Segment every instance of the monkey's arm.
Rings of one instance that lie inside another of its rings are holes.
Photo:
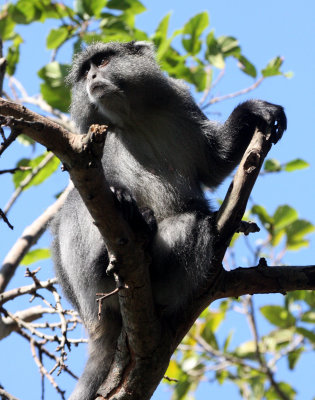
[[[204,183],[210,186],[215,186],[221,182],[237,165],[240,161],[254,133],[256,126],[263,132],[271,130],[273,137],[273,142],[276,143],[281,137],[287,126],[286,116],[282,107],[260,100],[250,100],[241,104],[235,108],[225,123],[222,125],[213,126],[209,125],[209,129],[205,131],[206,141],[206,155],[208,163],[208,171],[203,173],[201,178]]]

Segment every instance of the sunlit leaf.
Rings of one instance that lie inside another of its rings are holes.
[[[59,47],[68,37],[69,33],[69,28],[65,26],[63,26],[57,29],[52,29],[49,33],[46,40],[46,45],[48,49],[55,49]]]
[[[2,15],[0,21],[0,36],[2,40],[7,40],[11,38],[14,34],[15,22],[10,18],[6,15]]]
[[[209,16],[207,12],[203,12],[196,15],[189,20],[185,25],[183,29],[183,36],[182,43],[186,51],[192,55],[196,55],[200,51],[201,47],[201,43],[200,36],[205,29],[209,26]]]
[[[314,332],[302,327],[297,327],[296,329],[297,333],[301,334],[302,335],[306,338],[311,342],[314,344],[315,344],[315,334]]]
[[[34,249],[36,250],[29,251],[23,258],[21,262],[21,265],[27,266],[34,263],[45,259],[49,259],[51,256],[50,250],[48,249]]]
[[[236,348],[234,352],[237,356],[244,358],[255,358],[256,356],[256,346],[254,341],[248,341],[243,343]]]
[[[264,68],[261,72],[264,77],[269,77],[277,75],[281,75],[280,67],[281,67],[283,62],[283,58],[279,57],[276,57],[269,62],[265,69]]]
[[[267,320],[272,324],[281,328],[287,328],[295,325],[295,319],[293,315],[286,309],[283,307],[276,305],[267,305],[260,308],[261,313],[262,313]]]
[[[275,159],[267,159],[264,164],[264,170],[267,172],[276,172],[281,171],[281,165],[279,161]]]
[[[297,170],[304,169],[309,167],[309,163],[308,163],[302,159],[295,159],[290,162],[286,163],[284,168],[285,170],[286,171],[291,172]]]
[[[294,369],[304,350],[304,348],[303,347],[294,350],[288,353],[288,366],[290,370],[292,370]]]
[[[269,215],[267,211],[263,206],[259,205],[254,205],[251,210],[251,213],[258,216],[259,219],[264,226],[267,230],[270,230],[271,226],[272,226],[274,221],[272,217]]]
[[[293,208],[287,205],[282,205],[284,206],[279,206],[276,210],[274,214],[274,221],[275,229],[280,230],[291,224],[298,218],[298,214],[296,210]]]
[[[13,176],[13,180],[15,187],[18,187],[21,183],[27,176],[31,174],[33,169],[39,166],[46,156],[46,153],[33,159],[23,159],[18,162],[17,166],[24,166],[31,167],[31,170],[23,171],[17,171]],[[57,157],[53,157],[36,175],[28,185],[23,189],[27,189],[32,186],[41,184],[44,181],[54,172],[56,171],[59,166],[60,162]]]
[[[236,58],[238,59],[240,68],[243,72],[250,76],[254,78],[257,76],[257,72],[255,67],[245,56],[241,55],[240,56]]]
[[[303,314],[301,320],[301,321],[314,324],[315,322],[315,311],[308,311],[304,313]]]
[[[60,64],[57,62],[53,62],[48,64],[39,71],[38,74],[44,81],[41,85],[41,93],[46,102],[53,107],[58,109],[64,112],[68,112],[70,104],[70,92],[69,88],[65,84],[65,78],[68,72],[69,68],[67,65]]]
[[[284,394],[288,400],[294,400],[296,397],[296,391],[286,382],[277,382],[277,385],[279,388]],[[279,395],[275,388],[271,385],[267,392],[265,394],[266,400],[279,400]]]
[[[114,9],[118,10],[127,11],[133,14],[139,14],[145,11],[146,11],[146,9],[144,5],[138,0],[109,0],[106,6],[110,9]]]

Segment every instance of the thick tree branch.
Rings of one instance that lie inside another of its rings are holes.
[[[226,196],[217,214],[217,227],[219,239],[221,243],[227,242],[228,244],[232,236],[238,229],[246,208],[247,202],[253,187],[259,174],[262,165],[265,158],[269,151],[274,140],[272,133],[267,133],[267,134],[256,129],[252,139],[243,157],[232,182],[229,188]],[[227,247],[223,246],[222,257],[224,254]]]
[[[285,294],[290,291],[299,290],[315,290],[315,266],[283,266],[279,267],[275,266],[260,266],[248,268],[240,268],[230,271],[223,271],[224,276],[217,288],[215,299],[230,297],[238,297],[247,294],[280,293]]]

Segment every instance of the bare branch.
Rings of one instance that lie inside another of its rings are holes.
[[[19,400],[19,399],[15,397],[6,391],[2,388],[0,386],[0,397],[1,395],[4,400]]]
[[[21,166],[19,167],[9,169],[1,170],[0,171],[0,175],[2,174],[9,173],[13,174],[18,171],[26,171],[31,170],[31,167],[27,167]]]
[[[13,315],[18,319],[20,319],[26,322],[31,322],[40,318],[47,313],[52,314],[54,311],[48,308],[44,308],[41,306],[35,306],[22,311],[18,311]],[[5,317],[0,320],[0,340],[1,340],[9,335],[14,331],[17,331],[19,328],[15,320],[10,317]]]
[[[65,391],[61,390],[52,376],[45,368],[38,357],[37,356],[33,339],[31,339],[30,344],[31,348],[31,352],[34,359],[39,369],[41,374],[45,376],[56,390],[60,395],[63,400],[65,400],[65,395],[64,397]]]
[[[247,88],[240,90],[236,92],[232,93],[222,96],[215,97],[208,102],[203,108],[207,107],[215,103],[223,101],[229,99],[237,97],[248,93],[254,90],[263,82],[264,78],[265,77],[261,77],[252,85]]]
[[[1,305],[17,297],[27,294],[33,294],[39,289],[44,289],[48,288],[57,283],[57,278],[53,278],[46,281],[40,282],[40,285],[34,284],[17,288],[16,289],[12,289],[3,293],[0,293],[0,305]]]
[[[13,230],[14,228],[9,221],[6,215],[2,209],[0,209],[0,216],[6,224],[7,224],[9,228]]]
[[[13,246],[3,261],[0,271],[0,293],[3,292],[14,274],[17,267],[25,255],[29,250],[38,240],[45,231],[49,222],[62,205],[73,185],[70,183],[61,196],[60,195],[56,202],[46,209],[44,213],[39,217],[28,227],[24,231],[22,235]]]
[[[3,42],[1,38],[0,40],[0,98],[2,95],[3,88],[3,84],[6,68],[7,62],[3,55]]]

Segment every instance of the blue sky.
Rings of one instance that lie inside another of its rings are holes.
[[[315,23],[314,24],[315,4],[312,0],[306,0],[300,3],[281,0],[266,0],[262,2],[246,0],[207,1],[203,0],[194,0],[193,2],[144,0],[144,4],[149,10],[137,18],[138,26],[149,33],[153,32],[161,19],[168,11],[172,10],[171,31],[181,27],[192,15],[205,10],[209,11],[211,27],[215,29],[216,35],[230,35],[238,38],[244,54],[256,65],[258,70],[264,67],[271,58],[280,55],[285,58],[283,71],[293,71],[294,75],[290,80],[280,77],[267,79],[256,91],[244,96],[211,106],[209,117],[224,121],[235,106],[241,101],[254,97],[284,105],[288,118],[288,129],[283,138],[271,151],[270,156],[284,162],[297,158],[303,158],[311,164],[311,168],[299,172],[277,174],[260,178],[253,192],[253,197],[257,203],[263,204],[271,214],[277,205],[288,204],[297,209],[301,217],[315,222],[314,202],[315,194],[314,173],[315,157],[314,113]],[[40,378],[26,342],[14,334],[0,342],[0,351],[2,362],[0,368],[0,382],[11,393],[24,400],[40,399]],[[4,224],[0,225],[1,248],[0,255],[2,259],[26,225],[44,211],[49,204],[53,202],[53,195],[65,186],[67,179],[66,174],[58,173],[41,187],[29,189],[16,204],[9,216],[15,228],[11,233]],[[44,25],[37,24],[20,30],[26,42],[22,47],[21,62],[16,75],[31,95],[39,92],[39,81],[36,71],[50,60],[50,53],[44,46],[48,28]],[[315,379],[314,359],[307,355],[302,366],[289,375],[282,375],[281,379],[287,379],[299,389],[297,400],[311,399],[315,394],[310,383]],[[234,61],[229,61],[224,79],[216,89],[215,95],[221,95],[239,90],[252,84],[252,79],[237,71],[233,65]],[[221,397],[240,398],[236,389],[231,384],[219,388],[217,384],[203,385],[196,399],[215,398]],[[314,236],[313,234],[310,247],[297,253],[290,252],[285,259],[286,263],[292,265],[303,265],[314,264]],[[0,169],[13,167],[18,155],[22,158],[31,156],[31,150],[18,145],[10,148],[0,160]],[[1,177],[0,207],[4,206],[13,189],[10,176]],[[30,283],[23,277],[25,270],[22,266],[9,287],[13,287]],[[69,364],[77,364],[78,370],[84,363],[85,353],[83,349],[78,355],[70,355]],[[166,388],[160,388],[153,398],[157,400],[164,400],[170,397]],[[43,276],[52,276],[52,265],[44,260],[41,264],[44,271]],[[256,303],[272,302],[277,296],[257,296]],[[57,398],[55,392],[47,381],[47,400]],[[70,62],[72,54],[62,51],[58,60],[64,62]],[[231,320],[231,327],[243,334],[242,327],[237,325],[237,321]],[[28,306],[23,302],[17,302],[11,307],[17,310]],[[61,386],[69,388],[73,384],[62,379]],[[224,196],[225,184],[218,191],[218,196]],[[49,239],[46,235],[43,246],[48,244]]]

